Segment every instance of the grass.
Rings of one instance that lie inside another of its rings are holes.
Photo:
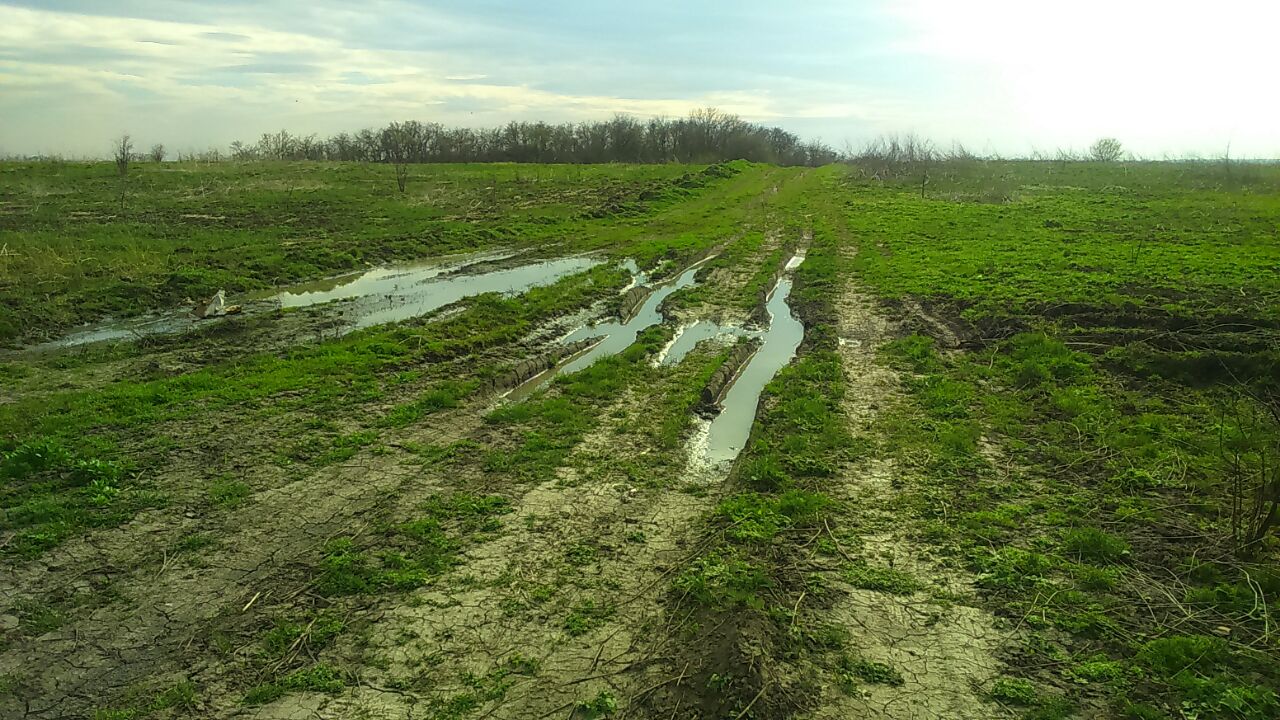
[[[375,551],[360,548],[350,537],[334,538],[325,544],[315,583],[318,593],[327,596],[344,596],[390,591],[405,591],[419,587],[456,564],[460,551],[468,544],[490,536],[501,529],[500,516],[510,511],[508,501],[499,496],[479,496],[459,493],[432,499],[423,505],[417,519],[385,530]]]
[[[614,302],[630,278],[609,263],[516,296],[480,295],[436,315],[317,342],[265,344],[297,316],[249,318],[200,335],[0,359],[0,539],[21,583],[2,650],[39,658],[39,635],[79,631],[181,574],[197,588],[244,564],[242,526],[269,527],[254,511],[288,491],[306,504],[320,481],[362,481],[361,472],[397,474],[358,498],[361,509],[311,535],[274,519],[296,553],[255,566],[256,602],[231,592],[180,657],[210,671],[209,686],[143,684],[101,698],[102,718],[203,713],[206,692],[256,706],[298,691],[336,695],[370,682],[414,698],[427,718],[477,717],[519,683],[561,683],[562,647],[597,646],[621,632],[661,642],[672,663],[629,687],[681,676],[649,697],[659,717],[697,709],[707,716],[806,713],[805,702],[856,703],[888,686],[909,694],[922,676],[909,658],[888,663],[832,615],[851,588],[924,609],[926,628],[953,603],[979,606],[1018,628],[999,657],[1016,659],[974,696],[1026,717],[1271,718],[1280,713],[1273,627],[1280,590],[1274,534],[1250,542],[1239,526],[1245,484],[1272,460],[1277,429],[1266,410],[1280,378],[1275,169],[1228,181],[1186,166],[1004,163],[950,164],[932,173],[924,198],[911,178],[872,180],[840,167],[795,171],[736,163],[732,172],[688,184],[691,168],[424,167],[401,198],[383,167],[270,164],[142,167],[123,212],[101,167],[1,165],[0,225],[18,254],[0,260],[0,297],[6,298],[0,338],[33,337],[105,313],[133,314],[221,285],[235,292],[443,250],[554,245],[547,254],[599,250],[665,277],[715,247],[715,281],[672,296],[669,311],[736,317],[751,311],[800,237],[813,236],[790,299],[807,332],[798,357],[766,387],[748,446],[724,483],[689,484],[684,460],[699,392],[727,354],[704,346],[673,368],[649,365],[672,329],[653,327],[630,348],[517,403],[490,405],[491,382],[561,329],[551,323]],[[880,361],[901,379],[897,394],[876,403],[847,395],[840,334],[857,333],[837,301],[850,284],[915,329],[952,328],[961,346],[907,333],[881,348]],[[393,625],[411,609],[450,617],[479,596],[517,631],[511,655],[480,665],[465,633],[437,634]],[[872,458],[893,464],[891,501],[873,516],[848,493],[850,462]],[[599,718],[627,711],[625,698],[595,684],[572,687],[557,713]],[[882,520],[919,551],[920,564],[889,565],[857,536]],[[671,635],[630,626],[645,602],[622,572],[660,589]],[[703,510],[679,529],[633,524],[653,496]],[[96,568],[75,585],[87,546],[113,563],[107,584]],[[973,581],[964,592],[939,591],[929,564]],[[406,667],[383,643],[389,626],[415,667]],[[21,672],[5,680],[14,696],[39,690]],[[543,505],[561,491],[582,505]],[[147,528],[155,549],[137,544],[134,528]],[[55,299],[37,308],[35,284]],[[579,514],[607,519],[579,528]]]
[[[1023,164],[999,167],[1022,185],[1014,201],[983,203],[935,187],[924,200],[904,187],[845,181],[848,225],[869,239],[853,263],[861,279],[889,304],[910,297],[955,325],[971,342],[965,351],[942,354],[928,337],[907,337],[885,347],[886,362],[906,373],[907,405],[881,418],[882,445],[922,479],[898,503],[920,536],[967,563],[977,575],[981,596],[993,609],[1026,618],[1024,625],[1059,633],[1057,641],[1032,647],[1033,655],[1088,657],[1050,678],[1070,696],[1085,684],[1120,717],[1164,717],[1169,707],[1199,717],[1262,718],[1277,711],[1270,690],[1280,676],[1280,665],[1262,640],[1264,618],[1234,603],[1232,589],[1248,575],[1267,588],[1273,574],[1255,559],[1240,556],[1231,528],[1230,442],[1241,442],[1242,454],[1265,454],[1243,408],[1274,391],[1277,278],[1273,220],[1280,215],[1271,168],[1251,187],[1221,187],[1178,166],[1111,168]],[[1033,684],[1044,676],[998,683],[992,697],[1041,717],[1067,716],[1071,703]],[[1175,616],[1145,611],[1147,588],[1198,601],[1200,639],[1143,639],[1175,632]],[[1203,575],[1172,585],[1166,569],[1210,557]],[[987,171],[959,169],[947,182],[951,190],[971,189]],[[1212,628],[1229,628],[1235,644],[1215,643]],[[1006,457],[993,457],[983,445],[998,443]]]
[[[199,703],[195,687],[191,682],[181,682],[148,694],[137,691],[132,692],[133,698],[126,705],[110,708],[101,708],[94,711],[92,720],[140,720],[144,718],[169,716],[165,711],[171,711],[176,715],[188,714],[194,710]]]
[[[689,636],[690,668],[695,682],[717,686],[714,713],[736,716],[769,691],[764,678],[754,668],[760,656],[738,658],[727,675],[720,669],[725,661],[702,649],[725,642],[707,630],[729,626],[738,643],[755,648],[774,665],[795,660],[786,649],[793,646],[798,618],[795,610],[806,595],[821,596],[826,591],[819,576],[796,577],[804,547],[837,522],[842,513],[822,488],[862,449],[852,438],[841,407],[845,381],[836,347],[833,306],[842,264],[837,235],[819,226],[805,260],[796,272],[791,304],[807,327],[800,355],[771,381],[762,393],[757,421],[747,445],[726,482],[733,492],[706,519],[707,547],[672,584],[669,613],[686,618],[682,632]],[[839,677],[854,678],[859,670],[869,676],[891,678],[891,668],[868,665],[831,670]],[[807,207],[805,194],[787,198],[799,210]]]
[[[279,465],[323,466],[346,462],[363,450],[376,449],[382,431],[410,427],[472,399],[483,381],[496,376],[508,360],[494,355],[548,321],[615,296],[629,278],[614,266],[603,265],[515,297],[484,295],[470,299],[461,312],[434,323],[412,322],[360,331],[339,339],[272,352],[256,351],[250,346],[219,361],[171,376],[118,378],[100,387],[36,392],[43,374],[25,378],[32,391],[19,393],[17,401],[0,405],[0,449],[54,442],[76,455],[109,462],[126,457],[137,473],[158,465],[182,443],[165,432],[213,415],[244,422],[269,423],[280,431]],[[740,201],[761,191],[781,170],[735,163],[733,172],[647,203],[645,211],[625,220],[585,218],[569,213],[567,236],[581,239],[566,250],[606,248],[618,257],[632,257],[646,267],[681,265],[735,227],[751,209]],[[43,530],[32,530],[22,544],[22,554],[35,555],[96,526],[116,524],[163,499],[145,487],[137,487],[110,504],[111,512],[81,513],[65,523],[53,517]],[[66,372],[132,357],[147,348],[116,347],[55,356],[48,372]],[[357,407],[369,408],[356,428],[309,427],[297,433],[296,417],[345,414]],[[389,404],[386,399],[404,397],[406,377],[416,390],[414,398]],[[222,354],[228,350],[223,337],[201,338]],[[687,420],[678,420],[662,432],[675,439]],[[412,370],[426,365],[432,371],[413,380]],[[74,516],[79,510],[54,508],[55,513]],[[158,350],[178,341],[158,340]],[[550,232],[551,225],[537,224],[538,232]],[[488,354],[489,360],[477,364],[474,358]]]
[[[2,551],[22,556],[34,556],[89,528],[114,526],[124,522],[140,509],[162,505],[163,498],[133,482],[121,465],[97,458],[78,456],[58,442],[47,440],[22,443],[0,453],[0,508],[4,511],[0,519],[0,530],[13,534]]]
[[[845,579],[853,586],[861,589],[870,590],[896,595],[909,595],[923,588],[920,581],[908,573],[891,568],[873,566],[865,564],[853,564],[845,571]]]
[[[0,219],[9,252],[0,259],[0,343],[105,316],[129,315],[226,290],[236,295],[372,264],[509,244],[537,243],[596,218],[639,215],[700,193],[707,184],[688,180],[702,172],[701,166],[542,166],[525,168],[499,165],[415,166],[413,194],[397,193],[387,165],[290,162],[135,164],[128,176],[126,202],[120,205],[117,173],[110,163],[26,163],[0,162],[0,201],[6,208]],[[39,283],[50,302],[33,302],[28,290]],[[713,186],[722,175],[710,175]]]

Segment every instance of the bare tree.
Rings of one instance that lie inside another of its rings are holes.
[[[122,214],[125,209],[128,168],[133,155],[133,145],[130,135],[124,134],[113,143],[114,159],[119,178],[120,188],[120,204]]]
[[[386,160],[394,164],[397,185],[401,193],[406,192],[409,164],[413,158],[413,150],[415,130],[419,126],[406,123],[391,123],[381,134],[381,145]]]
[[[1120,142],[1114,138],[1101,138],[1092,145],[1089,150],[1090,158],[1095,161],[1102,162],[1113,162],[1119,160],[1122,156],[1124,151]]]
[[[129,134],[124,134],[114,142],[113,147],[114,160],[117,168],[118,173],[121,177],[125,177],[128,171],[128,167],[133,155],[133,143]]]
[[[149,152],[149,156],[151,161],[156,163],[160,163],[164,161],[167,153],[164,144],[157,143],[152,146]]]

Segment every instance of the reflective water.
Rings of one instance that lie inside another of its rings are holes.
[[[262,294],[232,301],[243,302],[248,314],[274,308],[298,308],[342,300],[332,310],[339,334],[357,329],[416,317],[463,299],[488,292],[514,294],[554,282],[568,275],[586,270],[603,262],[597,258],[578,256],[530,262],[512,267],[473,273],[465,272],[468,266],[478,262],[492,262],[514,257],[509,253],[485,253],[440,258],[419,263],[379,267],[360,272],[292,286],[274,294]],[[108,322],[85,328],[38,347],[45,348],[63,348],[104,341],[134,339],[149,335],[181,333],[219,321],[220,319],[194,320],[185,309],[123,321]]]
[[[754,422],[761,392],[770,380],[791,361],[804,337],[804,325],[794,317],[787,302],[793,282],[788,278],[778,280],[766,305],[770,320],[769,326],[763,335],[761,347],[749,360],[729,389],[721,403],[723,410],[713,419],[707,432],[704,456],[714,466],[731,461],[744,449]]]
[[[342,308],[343,324],[348,331],[417,317],[466,298],[486,293],[518,294],[534,287],[552,283],[568,275],[583,271],[601,263],[600,259],[578,256],[538,262],[525,265],[475,274],[446,274],[447,268],[435,267],[374,269],[354,281],[326,291],[297,294],[284,292],[274,298],[283,307],[298,307],[347,298],[352,301]]]
[[[700,320],[692,324],[681,328],[673,340],[663,351],[658,360],[659,364],[668,366],[679,364],[690,351],[700,342],[714,338],[730,338],[753,337],[760,333],[735,326],[723,326],[709,320]]]
[[[561,340],[564,344],[599,338],[599,342],[566,362],[521,385],[507,394],[508,400],[518,400],[547,385],[558,375],[571,373],[585,368],[603,358],[619,353],[634,343],[639,333],[654,325],[661,323],[663,319],[659,309],[663,301],[674,292],[694,284],[699,265],[694,265],[674,279],[654,289],[631,318],[624,322],[616,320],[580,327]]]
[[[617,354],[634,343],[640,332],[661,322],[663,318],[659,310],[661,303],[672,293],[695,284],[696,267],[687,270],[674,280],[655,289],[642,304],[633,317],[624,323],[615,321],[580,328],[563,339],[565,343],[601,337],[603,341],[562,367],[562,373],[570,373],[587,367],[601,358]]]

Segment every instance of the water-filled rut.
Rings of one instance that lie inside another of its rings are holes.
[[[469,266],[510,260],[516,255],[506,252],[473,254],[436,259],[419,263],[375,267],[365,271],[292,286],[271,294],[250,295],[242,300],[248,315],[271,310],[309,307],[332,303],[333,333],[339,335],[359,329],[418,317],[455,302],[489,292],[517,294],[601,264],[603,259],[587,256],[573,256],[544,260],[533,260],[483,272],[470,272]],[[82,329],[39,347],[64,348],[98,342],[126,340],[153,335],[178,334],[218,322],[221,318],[197,320],[184,310],[124,321],[102,323]]]
[[[514,389],[508,394],[507,399],[514,401],[522,399],[537,390],[547,386],[556,376],[572,373],[585,368],[603,358],[618,354],[634,343],[641,332],[662,322],[663,318],[660,308],[663,302],[673,293],[696,283],[696,275],[701,262],[687,269],[674,279],[654,288],[627,320],[612,321],[583,326],[562,338],[562,344],[567,345],[593,340],[598,340],[586,349],[572,356],[568,360]]]
[[[721,411],[709,424],[699,444],[703,462],[714,467],[733,461],[743,449],[749,437],[762,391],[775,375],[793,359],[804,337],[804,325],[792,314],[788,301],[792,286],[791,278],[783,278],[777,282],[765,304],[770,323],[761,337],[759,348],[747,361],[720,400]]]

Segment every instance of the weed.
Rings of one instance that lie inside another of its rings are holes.
[[[573,607],[563,623],[564,630],[571,636],[582,635],[603,625],[614,614],[615,610],[613,606],[605,603],[600,603],[592,599],[588,599]]]
[[[196,553],[202,550],[217,547],[220,543],[219,539],[214,535],[206,533],[192,533],[183,536],[176,545],[176,549],[181,552]]]
[[[1114,563],[1121,560],[1130,553],[1129,544],[1124,539],[1098,529],[1085,527],[1068,530],[1063,537],[1063,551],[1082,560],[1102,564]]]
[[[992,698],[1000,702],[1017,706],[1030,707],[1040,704],[1040,695],[1038,690],[1032,682],[1019,678],[1001,678],[996,680],[989,693]]]
[[[602,691],[591,699],[578,702],[576,706],[578,711],[574,716],[587,720],[596,720],[611,717],[618,709],[618,702],[612,694],[606,691]]]
[[[904,684],[905,680],[901,673],[888,664],[868,660],[859,656],[849,655],[843,655],[838,664],[842,686],[856,686],[856,681],[860,680],[867,683],[888,685],[896,687]]]
[[[273,682],[261,684],[249,690],[242,702],[247,705],[260,705],[270,703],[292,691],[304,691],[332,693],[340,692],[346,685],[341,673],[329,665],[319,664],[307,668],[295,671]]]
[[[716,553],[699,559],[673,582],[676,591],[690,595],[694,600],[703,605],[713,607],[745,606],[757,608],[763,606],[758,592],[770,586],[770,581],[760,567],[732,554]]]
[[[240,506],[251,494],[251,489],[246,483],[227,479],[223,479],[214,482],[210,485],[207,491],[210,502],[217,506],[225,508],[232,508]]]
[[[845,579],[854,587],[897,595],[908,595],[923,588],[922,583],[910,574],[893,568],[876,566],[863,563],[850,566],[844,572]]]

